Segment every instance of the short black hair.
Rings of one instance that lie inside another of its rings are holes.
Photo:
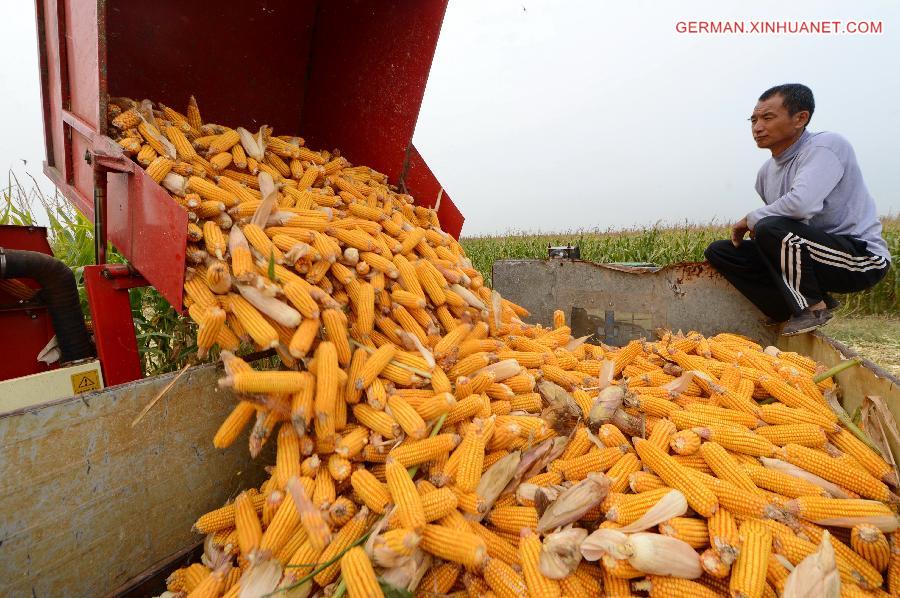
[[[781,95],[784,107],[786,108],[790,116],[792,116],[804,110],[809,112],[809,116],[806,126],[808,126],[815,108],[815,103],[813,94],[810,88],[802,84],[796,83],[789,83],[775,86],[768,89],[759,97],[759,101],[767,100],[776,95]]]

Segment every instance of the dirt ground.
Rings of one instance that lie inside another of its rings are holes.
[[[845,344],[864,357],[878,364],[896,376],[900,377],[900,318],[879,316],[835,318],[822,330],[825,334]]]

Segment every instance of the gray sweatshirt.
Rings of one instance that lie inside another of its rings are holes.
[[[756,190],[767,205],[747,214],[748,227],[752,230],[760,219],[769,216],[781,216],[799,220],[829,234],[848,235],[866,242],[868,251],[889,260],[891,256],[886,243],[881,235],[882,226],[878,216],[875,203],[865,184],[852,147],[848,141],[836,133],[826,132],[811,133],[805,130],[800,138],[781,155],[767,160],[759,170],[756,182]]]

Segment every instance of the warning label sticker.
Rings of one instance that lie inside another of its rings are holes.
[[[99,376],[97,370],[90,370],[71,375],[71,379],[73,394],[78,394],[98,390],[100,389]]]

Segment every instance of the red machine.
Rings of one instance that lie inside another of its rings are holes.
[[[195,0],[159,0],[148,4],[121,0],[36,0],[46,152],[44,170],[70,202],[95,223],[97,265],[84,269],[98,352],[107,386],[141,378],[127,289],[151,284],[180,312],[182,303],[187,214],[105,134],[108,96],[145,98],[182,108],[193,93],[206,120],[255,128],[268,123],[278,132],[301,134],[311,147],[339,148],[351,162],[371,166],[414,195],[422,206],[432,206],[443,189],[411,141],[447,3],[443,0],[275,0],[208,3]],[[464,218],[445,192],[438,213],[443,229],[458,237]],[[105,264],[107,239],[128,259],[130,267]]]
[[[52,367],[35,359],[54,334],[53,327],[46,305],[37,298],[28,299],[16,296],[0,288],[0,327],[3,331],[3,336],[13,342],[0,343],[0,381],[46,371]],[[20,226],[0,226],[0,248],[27,250],[53,255],[47,240],[47,230],[42,227]],[[34,288],[33,281],[26,279],[19,282]]]

